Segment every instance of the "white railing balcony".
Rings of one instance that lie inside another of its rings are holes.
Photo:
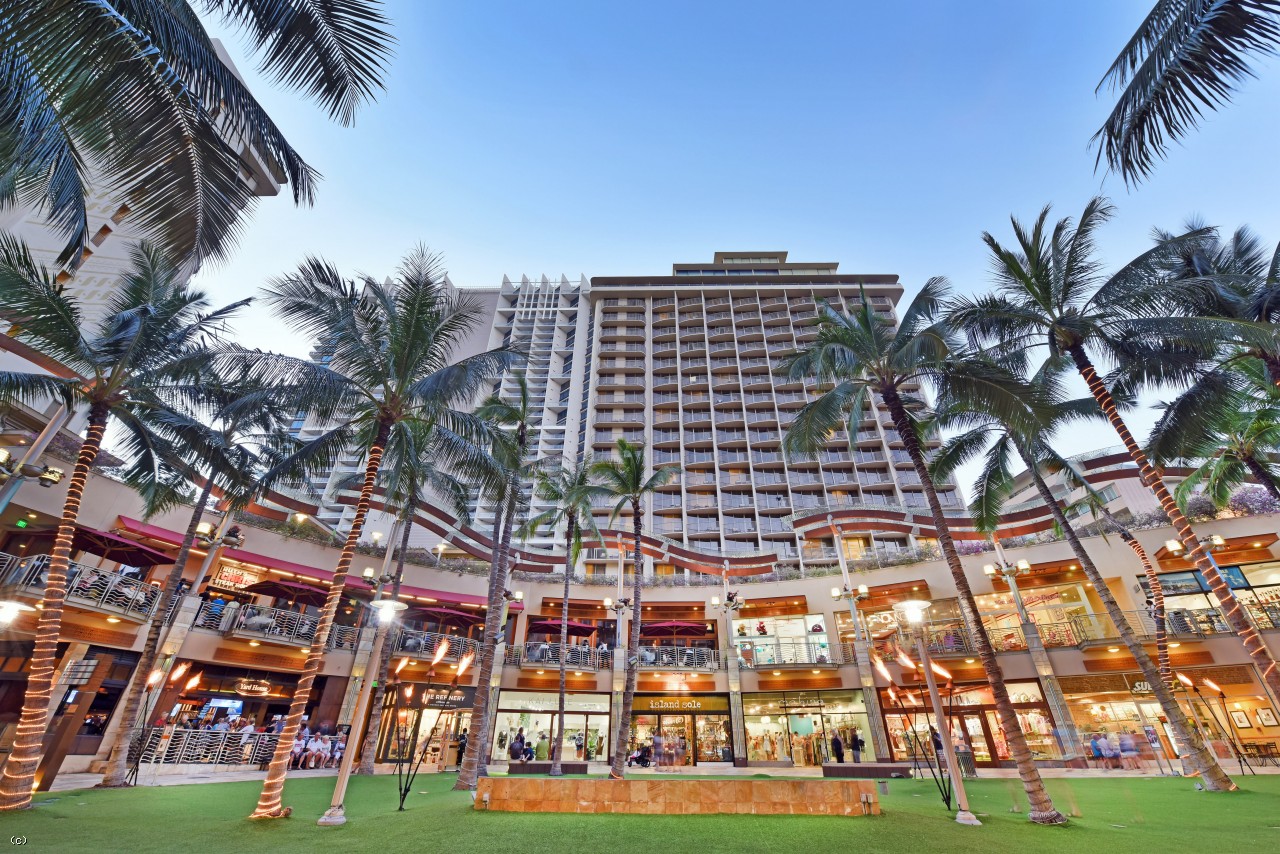
[[[274,642],[308,646],[314,639],[318,621],[316,617],[294,611],[255,605],[248,605],[238,609],[228,617],[224,608],[220,615],[220,631],[229,636],[260,637]]]
[[[639,648],[639,665],[640,669],[711,670],[720,669],[722,660],[719,650],[702,648],[643,645]]]
[[[562,646],[558,643],[538,642],[527,642],[521,646],[514,646],[508,650],[508,663],[517,664],[524,668],[559,668],[563,654],[565,667],[575,670],[596,670],[603,666],[608,667],[609,652],[602,650],[598,651],[585,644]]]
[[[449,642],[448,650],[441,660],[447,662],[455,662],[469,652],[474,655],[478,654],[478,647],[475,641],[456,636],[410,629],[402,629],[395,636],[393,642],[393,654],[403,654],[419,659],[432,660],[444,639]]]
[[[168,739],[163,738],[164,728],[148,727],[136,734],[132,740],[129,755],[130,762],[138,761],[142,767],[150,765],[195,765],[220,766],[262,765],[270,761],[280,736],[275,733],[241,733],[229,731],[174,729]]]
[[[71,560],[68,570],[66,599],[69,603],[101,612],[124,616],[139,622],[146,621],[158,605],[162,591],[159,587],[121,573],[84,565]],[[38,598],[43,595],[48,567],[52,557],[48,555],[36,555],[26,558],[0,553],[0,567],[4,569],[3,587],[15,586]]]
[[[740,667],[755,668],[838,664],[836,652],[829,642],[816,640],[780,640],[767,638],[745,639],[738,638],[735,649]]]

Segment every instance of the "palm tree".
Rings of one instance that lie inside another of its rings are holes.
[[[554,528],[561,524],[565,526],[565,556],[559,660],[558,731],[553,737],[550,776],[562,776],[562,751],[564,747],[567,679],[567,658],[570,586],[582,545],[584,528],[599,541],[600,535],[592,514],[594,501],[607,495],[607,490],[594,484],[590,463],[578,461],[570,465],[562,466],[553,472],[541,471],[536,473],[535,496],[553,506],[549,509],[529,520],[525,530],[531,534],[542,528]]]
[[[49,714],[72,542],[86,484],[109,421],[122,428],[124,449],[135,467],[160,468],[157,450],[165,444],[151,426],[158,414],[172,409],[168,389],[200,383],[208,365],[210,350],[221,339],[225,322],[249,301],[242,301],[205,314],[208,302],[202,293],[188,289],[180,272],[151,245],[137,245],[131,253],[130,266],[110,300],[103,318],[90,328],[81,320],[84,308],[79,299],[57,286],[49,272],[35,263],[22,243],[0,236],[0,303],[20,325],[11,334],[44,356],[65,366],[74,376],[70,379],[40,373],[0,372],[0,401],[32,403],[53,396],[72,410],[88,410],[87,427],[69,483],[47,573],[28,681],[15,741],[0,781],[0,811],[28,808]]]
[[[1121,90],[1115,107],[1093,141],[1101,141],[1099,160],[1105,157],[1110,169],[1120,172],[1126,182],[1136,182],[1152,173],[1157,158],[1164,159],[1168,142],[1177,141],[1198,125],[1202,112],[1227,103],[1236,84],[1254,75],[1248,57],[1272,54],[1280,45],[1280,4],[1272,0],[1159,0],[1097,86]]]
[[[495,437],[491,454],[504,473],[488,490],[494,506],[494,523],[486,618],[477,667],[476,688],[472,711],[472,736],[468,741],[455,790],[473,790],[479,776],[486,772],[484,758],[489,750],[488,732],[492,724],[489,706],[493,669],[502,665],[496,658],[499,640],[505,631],[504,618],[512,539],[519,514],[528,506],[523,481],[533,472],[527,458],[530,445],[533,413],[527,382],[523,372],[513,374],[515,385],[515,399],[504,399],[496,394],[489,397],[476,412],[487,423],[503,428]]]
[[[242,178],[241,145],[248,145],[292,186],[296,204],[311,204],[318,175],[295,150],[221,54],[221,48],[207,33],[194,6],[217,12],[224,23],[247,33],[267,75],[315,100],[333,119],[350,126],[361,103],[372,99],[380,87],[392,41],[378,0],[346,0],[340,3],[306,3],[288,0],[178,2],[66,0],[9,0],[0,13],[0,103],[0,206],[34,201],[69,241],[60,261],[78,264],[91,236],[86,201],[91,191],[108,191],[175,262],[224,256],[251,199],[251,185]]]
[[[380,480],[385,506],[397,508],[399,543],[388,543],[387,548],[397,549],[390,599],[398,599],[416,511],[420,503],[431,500],[445,502],[461,524],[470,524],[468,504],[469,486],[456,476],[436,465],[436,437],[430,427],[417,426],[401,435],[401,441],[388,448]],[[380,714],[392,657],[392,646],[375,640],[374,646],[382,650],[378,661],[370,661],[365,676],[376,680],[368,708],[374,717]],[[357,774],[374,774],[378,726],[369,725],[360,748],[360,763]],[[476,453],[469,462],[468,480],[482,484],[492,478],[493,467],[486,454]],[[380,622],[376,631],[379,638],[385,639],[390,626]]]
[[[1099,375],[1090,356],[1089,349],[1124,367],[1126,376],[1152,382],[1187,380],[1206,362],[1217,359],[1224,342],[1238,343],[1269,339],[1269,331],[1260,334],[1251,326],[1227,319],[1165,315],[1168,306],[1185,305],[1200,283],[1180,280],[1170,272],[1191,245],[1207,238],[1208,231],[1193,232],[1162,241],[1104,280],[1094,253],[1094,233],[1114,212],[1110,204],[1100,197],[1088,203],[1077,225],[1064,218],[1047,234],[1048,206],[1041,213],[1030,231],[1013,218],[1017,250],[1006,249],[990,234],[983,235],[996,260],[996,294],[956,300],[951,318],[975,339],[1002,353],[1026,353],[1045,345],[1051,357],[1068,356],[1138,468],[1143,482],[1153,491],[1192,561],[1209,583],[1229,623],[1272,691],[1280,693],[1280,671],[1254,626],[1197,537],[1160,475],[1125,423],[1110,388]]]
[[[1232,492],[1251,477],[1280,501],[1280,476],[1274,458],[1280,445],[1280,399],[1269,377],[1269,370],[1260,360],[1248,359],[1208,371],[1174,401],[1166,405],[1148,440],[1148,454],[1157,466],[1166,466],[1178,460],[1198,462],[1194,469],[1179,483],[1174,493],[1180,507],[1185,507],[1187,499],[1200,488],[1219,508],[1227,505]]]
[[[808,348],[788,358],[779,369],[793,380],[815,379],[819,387],[830,387],[800,410],[783,443],[789,455],[807,455],[816,452],[833,430],[845,426],[853,436],[866,410],[869,394],[880,395],[923,487],[933,519],[939,545],[955,583],[962,612],[973,636],[987,679],[992,689],[1001,728],[1030,803],[1029,820],[1044,824],[1063,824],[1067,819],[1056,810],[1035,765],[954,544],[920,442],[926,407],[915,391],[922,382],[930,382],[937,391],[940,406],[958,400],[1017,422],[1032,417],[1021,397],[1025,390],[1005,372],[963,354],[956,337],[938,317],[949,288],[944,278],[931,278],[907,307],[896,330],[892,323],[875,315],[864,293],[860,307],[845,315],[824,302],[820,307],[817,338]]]
[[[970,411],[959,413],[970,429],[948,440],[930,466],[933,477],[949,477],[961,465],[982,456],[982,466],[974,484],[976,492],[969,510],[979,531],[995,532],[1015,483],[1011,463],[1015,456],[1025,468],[1043,503],[1062,532],[1118,634],[1150,685],[1179,743],[1185,747],[1188,763],[1202,778],[1210,791],[1230,791],[1236,788],[1197,729],[1187,719],[1172,690],[1132,628],[1044,476],[1046,465],[1063,471],[1071,466],[1050,447],[1049,437],[1078,421],[1099,418],[1097,407],[1092,398],[1066,400],[1061,383],[1063,371],[1070,369],[1064,358],[1048,359],[1030,378],[1028,386],[1041,402],[1050,406],[1051,417],[1032,432],[1007,423],[995,414],[977,415]]]
[[[418,247],[403,260],[393,280],[385,284],[367,278],[359,282],[345,280],[334,267],[318,259],[307,259],[294,274],[274,280],[266,290],[266,300],[294,331],[317,338],[328,359],[319,364],[274,354],[229,349],[222,358],[244,369],[247,380],[286,386],[291,404],[306,409],[330,425],[324,433],[263,475],[267,486],[290,475],[299,463],[320,458],[327,461],[352,448],[360,448],[366,459],[355,515],[343,546],[317,626],[253,818],[282,817],[281,797],[288,767],[289,753],[308,701],[387,449],[405,440],[407,433],[429,427],[460,437],[483,433],[475,418],[453,408],[466,405],[516,358],[512,351],[501,348],[453,361],[456,350],[484,316],[479,301],[447,285],[439,258]],[[436,460],[446,466],[476,453],[470,442],[443,443]]]
[[[143,495],[148,517],[177,502],[183,493],[173,487],[190,482],[201,483],[190,520],[148,626],[146,639],[121,706],[120,724],[100,787],[121,787],[129,785],[129,746],[137,729],[146,676],[156,664],[167,617],[181,597],[179,587],[200,524],[214,490],[218,488],[228,512],[246,506],[257,492],[253,473],[261,469],[263,443],[278,444],[288,415],[273,399],[271,390],[219,384],[216,380],[198,387],[177,390],[178,395],[199,404],[192,413],[179,408],[146,416],[154,431],[170,443],[164,460],[178,460],[176,478],[136,464],[126,475],[127,482]],[[197,460],[195,469],[181,460]]]
[[[632,518],[632,548],[633,570],[632,612],[628,643],[625,682],[617,732],[614,738],[611,778],[623,779],[628,748],[631,714],[638,678],[639,650],[641,623],[641,595],[643,584],[643,559],[641,548],[643,529],[643,505],[646,497],[674,479],[680,470],[674,465],[656,466],[650,476],[644,446],[618,439],[616,456],[599,460],[592,464],[590,472],[600,483],[605,495],[616,502],[611,515],[611,522],[628,510]]]

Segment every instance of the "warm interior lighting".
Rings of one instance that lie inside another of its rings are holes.
[[[1181,646],[1181,643],[1174,641],[1175,642],[1170,642],[1166,645],[1170,648],[1177,648]]]
[[[904,616],[909,624],[916,626],[923,624],[925,611],[931,606],[931,602],[924,600],[905,600],[894,605],[894,610],[898,612],[900,616]]]
[[[120,618],[112,616],[106,617],[106,622],[113,624],[121,622]]]
[[[7,626],[13,623],[22,612],[27,611],[32,611],[37,609],[24,603],[13,601],[0,601],[0,627]]]
[[[975,662],[975,658],[965,658],[965,663],[971,664]]]
[[[259,641],[254,640],[250,640],[248,644],[249,646],[253,647],[257,647],[261,645]]]
[[[772,672],[772,675],[776,676],[780,676],[781,675],[781,671],[776,670]]]
[[[1106,648],[1109,653],[1118,653],[1121,648],[1114,646]]]

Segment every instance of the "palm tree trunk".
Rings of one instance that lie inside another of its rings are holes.
[[[1208,581],[1227,623],[1240,639],[1246,651],[1259,670],[1272,695],[1280,697],[1280,670],[1251,620],[1207,553],[1159,474],[1132,435],[1119,413],[1109,390],[1100,378],[1081,345],[1067,349],[1103,413],[1121,439],[1138,469],[1143,482],[1153,491],[1188,553],[1187,557]]]
[[[299,677],[292,701],[262,788],[258,803],[250,818],[275,818],[287,816],[291,811],[282,808],[282,796],[291,750],[308,703],[313,685],[324,655],[328,635],[341,600],[345,582],[370,505],[387,440],[390,434],[390,426],[382,423],[369,450],[364,480],[351,527],[332,578],[303,670]]]
[[[492,540],[492,553],[485,626],[476,670],[477,680],[471,716],[471,730],[460,773],[453,790],[465,791],[475,789],[477,778],[484,773],[489,746],[486,742],[489,728],[489,702],[493,669],[502,665],[495,660],[498,638],[505,629],[502,622],[507,575],[505,560],[501,545],[505,537],[504,524],[507,520],[508,501],[503,499],[496,508]]]
[[[1109,523],[1116,528],[1122,540],[1129,545],[1141,562],[1151,593],[1151,607],[1154,626],[1154,637],[1157,649],[1157,660],[1161,681],[1172,689],[1173,679],[1169,657],[1165,604],[1162,585],[1151,561],[1145,549],[1129,529],[1125,526],[1104,506],[1100,510]]]
[[[165,628],[165,619],[178,596],[178,589],[196,536],[197,530],[213,488],[213,479],[209,476],[203,486],[173,565],[166,579],[163,592],[148,624],[148,634],[126,696],[115,737],[115,742],[100,787],[127,787],[130,767],[128,756],[135,732],[139,725],[138,718],[147,679],[158,659],[160,638]]]
[[[610,776],[615,779],[623,779],[625,772],[625,763],[629,750],[630,721],[638,679],[640,634],[642,609],[641,605],[643,560],[641,551],[642,521],[640,504],[637,500],[633,505],[633,588],[632,617],[629,633],[624,690]]]
[[[552,762],[549,776],[562,776],[562,746],[564,742],[566,705],[567,675],[567,662],[566,649],[568,641],[568,631],[570,583],[573,566],[573,546],[575,539],[575,519],[570,513],[566,527],[566,547],[565,570],[562,610],[562,626],[560,636],[558,714],[558,733],[551,744]]]
[[[1259,462],[1254,456],[1250,455],[1242,458],[1246,466],[1254,477],[1271,495],[1275,500],[1280,501],[1280,489],[1275,480],[1270,474]]]
[[[999,664],[980,616],[968,581],[951,536],[911,420],[895,387],[886,385],[880,391],[901,439],[923,487],[935,524],[939,545],[955,583],[962,612],[974,638],[979,656],[993,693],[997,714],[1010,754],[1016,765],[1030,804],[1029,820],[1039,824],[1063,824],[1068,819],[1055,808],[1036,766],[1016,716]],[[935,710],[936,714],[943,714],[943,710]]]
[[[375,770],[376,748],[386,684],[389,675],[392,652],[391,644],[385,643],[385,636],[390,630],[390,625],[379,622],[376,632],[384,637],[379,662],[370,662],[371,669],[377,667],[368,676],[377,679],[368,708],[369,719],[360,753],[360,763],[356,773],[371,776]],[[392,585],[391,599],[398,600],[408,546],[413,524],[412,509],[408,517],[403,521],[401,538]]]
[[[1191,725],[1169,686],[1162,677],[1160,671],[1136,636],[1108,586],[1042,476],[1038,466],[1021,443],[1015,442],[1018,452],[1029,471],[1038,492],[1059,526],[1121,639],[1135,660],[1141,673],[1152,687],[1158,701],[1178,741],[1183,747],[1192,770],[1200,774],[1209,791],[1232,791],[1237,788],[1218,763],[1213,753],[1196,728]]]
[[[64,501],[61,518],[48,566],[25,695],[13,746],[0,778],[0,811],[30,808],[35,775],[42,753],[42,742],[47,728],[54,684],[56,654],[66,593],[71,550],[83,494],[92,465],[98,454],[109,415],[109,408],[99,402],[91,407],[86,436],[80,448]]]

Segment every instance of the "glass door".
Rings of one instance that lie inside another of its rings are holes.
[[[991,750],[985,733],[981,716],[974,714],[958,715],[953,727],[959,730],[972,751],[974,762],[978,765],[994,765]]]
[[[700,715],[695,717],[696,729],[696,752],[695,759],[697,763],[712,762],[732,762],[731,726],[728,715]]]

